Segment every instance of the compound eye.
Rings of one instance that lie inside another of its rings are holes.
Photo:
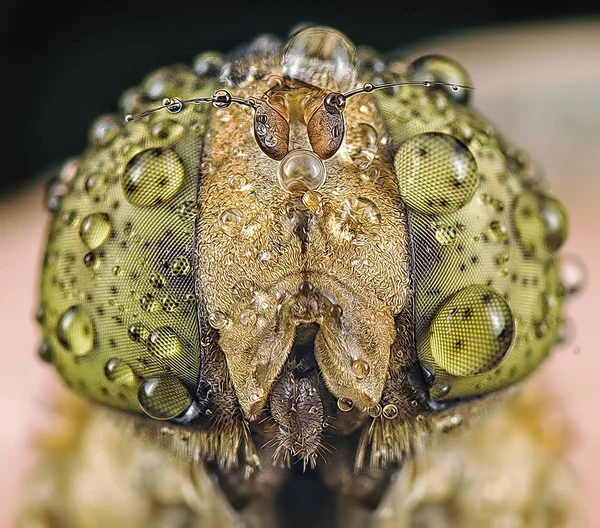
[[[261,149],[266,155],[273,159],[278,161],[284,158],[289,149],[289,140],[290,130],[288,120],[279,112],[265,101],[258,101],[255,106],[254,129],[255,138]]]
[[[330,93],[325,98],[322,104],[318,106],[308,121],[307,126],[307,131],[310,143],[315,153],[322,159],[327,159],[333,156],[337,152],[341,145],[343,140],[345,129],[343,114],[343,108],[345,103],[345,99],[343,95],[338,93]]]

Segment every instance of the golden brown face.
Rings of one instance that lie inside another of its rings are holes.
[[[449,58],[429,56],[410,63],[384,63],[368,50],[357,51],[347,38],[330,28],[309,28],[294,35],[284,47],[260,39],[241,56],[201,55],[193,70],[178,66],[154,73],[122,99],[123,113],[140,113],[154,107],[164,98],[209,99],[215,90],[227,89],[239,103],[183,105],[176,114],[164,110],[130,122],[110,116],[99,119],[91,129],[89,148],[80,160],[69,162],[49,189],[48,204],[54,216],[44,263],[40,317],[44,334],[42,357],[54,365],[70,388],[101,404],[217,435],[228,435],[235,426],[272,443],[287,461],[291,455],[314,461],[329,434],[343,436],[361,429],[370,433],[442,417],[446,409],[505,388],[526,377],[541,363],[557,340],[563,297],[555,254],[566,237],[566,216],[559,202],[547,192],[528,160],[468,106],[467,74]],[[341,101],[336,98],[369,82],[438,81],[452,86],[403,86],[358,94]],[[404,446],[390,434],[384,441],[400,457]]]

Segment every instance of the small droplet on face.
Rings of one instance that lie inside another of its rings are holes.
[[[226,326],[228,322],[228,318],[222,312],[216,311],[209,314],[208,319],[210,326],[216,329],[220,329]]]
[[[448,373],[457,376],[474,376],[490,370],[497,366],[505,356],[510,348],[514,334],[514,322],[512,313],[505,299],[492,289],[481,285],[474,285],[459,291],[444,303],[435,316],[430,328],[430,342],[432,355],[437,364]]]
[[[156,148],[142,151],[133,157],[128,163],[121,179],[122,187],[126,198],[131,204],[146,207],[154,206],[166,202],[174,197],[180,189],[184,180],[185,173],[184,166],[180,158],[174,151],[169,149]]]
[[[508,235],[506,227],[498,221],[492,221],[489,225],[488,230],[488,234],[491,240],[498,243],[502,243],[507,239]]]
[[[90,315],[85,308],[78,306],[72,306],[62,314],[58,322],[56,333],[59,343],[67,350],[77,356],[85,356],[94,348],[95,332],[93,322]]]
[[[147,312],[154,312],[160,309],[160,304],[157,299],[155,299],[153,295],[149,293],[147,293],[140,298],[140,305],[143,310]]]
[[[38,350],[38,357],[46,363],[52,363],[53,358],[53,354],[51,346],[48,340],[43,340]]]
[[[361,359],[359,359],[352,362],[352,370],[355,376],[359,379],[364,379],[368,375],[370,371],[370,367],[368,363]]]
[[[242,325],[247,326],[253,326],[256,322],[257,316],[254,310],[247,309],[242,311],[239,316],[240,322]]]
[[[354,46],[345,35],[329,27],[312,26],[300,31],[291,37],[284,49],[282,57],[282,68],[284,74],[296,79],[327,89],[342,91],[346,91],[354,87],[357,64],[356,50]]]
[[[352,410],[354,406],[354,404],[352,400],[347,398],[338,398],[337,403],[338,408],[343,412],[348,412]]]
[[[98,255],[94,251],[90,251],[84,255],[83,260],[85,266],[89,269],[95,271],[99,269],[101,265],[101,261]]]
[[[174,329],[168,326],[164,326],[153,331],[149,336],[146,342],[147,349],[152,354],[162,358],[180,358],[184,353],[184,349],[183,345]]]
[[[183,137],[185,130],[183,125],[172,119],[165,119],[154,124],[152,128],[152,136],[162,141],[162,144],[171,144],[176,142]]]
[[[106,194],[108,186],[108,180],[105,174],[98,173],[94,173],[87,178],[85,182],[85,189],[88,196],[93,200],[97,202],[103,201],[106,197]]]
[[[435,237],[439,244],[446,246],[451,245],[455,242],[457,235],[457,230],[452,226],[440,226],[435,231]]]
[[[450,135],[434,132],[429,132],[414,136],[402,144],[395,155],[394,165],[402,197],[408,206],[429,215],[450,213],[461,208],[472,198],[479,180],[477,163],[468,147]]]
[[[191,265],[189,259],[184,256],[178,256],[173,261],[170,266],[171,273],[175,276],[184,276],[188,275],[191,269]]]
[[[561,270],[560,274],[562,287],[563,291],[566,296],[571,296],[576,294],[584,287],[586,280],[586,271],[582,262],[576,257],[572,255],[566,255],[561,257],[560,262]]]
[[[112,358],[106,364],[104,370],[105,375],[108,380],[122,386],[135,386],[137,381],[133,370],[125,362],[115,358]]]
[[[369,416],[375,418],[379,417],[382,413],[382,407],[380,404],[376,404],[376,405],[369,408],[368,411]]]
[[[151,285],[151,286],[157,289],[162,289],[167,283],[166,279],[161,273],[157,272],[153,272],[150,274],[149,281]]]
[[[219,218],[219,226],[223,232],[231,236],[239,235],[244,227],[245,223],[243,213],[239,209],[234,208],[224,211]]]
[[[145,343],[149,335],[149,331],[140,323],[135,323],[129,326],[128,335],[130,339],[136,342]]]
[[[385,418],[390,420],[395,419],[398,415],[399,412],[397,406],[393,404],[388,404],[383,407],[382,413],[384,417]]]
[[[290,151],[281,161],[279,165],[278,176],[278,182],[282,189],[291,193],[303,194],[308,191],[315,191],[319,189],[324,182],[326,177],[326,170],[323,161],[315,154],[311,151],[300,149],[296,149]]]
[[[109,237],[112,231],[112,226],[108,215],[104,213],[94,213],[85,217],[81,224],[79,233],[82,241],[89,249],[95,249],[102,245]]]
[[[91,127],[89,137],[91,143],[97,146],[105,146],[111,143],[121,130],[121,121],[113,116],[105,116],[98,119]]]
[[[172,312],[176,311],[179,307],[180,303],[178,299],[172,295],[168,294],[161,296],[160,301],[163,311],[168,312]]]
[[[138,400],[144,412],[151,417],[160,420],[166,420],[174,418],[186,411],[192,403],[192,399],[189,392],[180,380],[173,376],[169,375],[159,377],[151,378],[144,381],[141,385],[138,394]]]

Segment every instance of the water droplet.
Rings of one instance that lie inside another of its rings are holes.
[[[222,67],[224,63],[222,54],[213,51],[209,51],[200,54],[194,59],[192,68],[199,77],[204,79],[217,78],[220,76]]]
[[[228,178],[228,183],[233,191],[246,193],[252,191],[252,186],[243,175],[231,174]]]
[[[463,421],[462,415],[451,415],[443,417],[439,420],[436,423],[437,428],[441,431],[445,433],[449,432],[455,429],[461,425]]]
[[[151,417],[160,420],[166,420],[174,418],[187,410],[192,403],[192,399],[189,392],[180,380],[173,376],[168,375],[145,380],[141,385],[138,394],[138,400],[144,412]]]
[[[488,234],[491,240],[498,243],[502,243],[506,240],[508,236],[506,227],[498,221],[492,221],[489,225],[488,230]]]
[[[335,234],[348,241],[356,243],[360,240],[360,235],[369,234],[378,229],[381,222],[381,215],[376,205],[371,201],[365,198],[359,197],[351,197],[342,201],[340,208],[333,212],[335,220],[333,225]]]
[[[461,208],[472,198],[479,180],[476,161],[469,149],[461,142],[449,135],[435,132],[430,132],[417,135],[404,142],[396,152],[394,166],[399,182],[401,195],[408,206],[427,214],[441,214],[453,212]]]
[[[50,344],[48,340],[43,340],[38,350],[38,357],[46,363],[52,363],[53,357],[53,352]]]
[[[382,408],[380,404],[376,404],[376,405],[371,407],[368,409],[368,413],[371,417],[375,418],[379,417],[382,413]]]
[[[187,222],[191,221],[196,217],[197,213],[197,209],[194,201],[188,200],[177,207],[177,213],[179,217],[183,222]]]
[[[128,334],[130,339],[136,342],[145,343],[149,335],[149,331],[140,323],[135,323],[130,326],[128,330]]]
[[[446,246],[451,245],[455,242],[457,235],[457,230],[452,226],[439,226],[435,231],[435,237],[439,244]]]
[[[85,266],[89,269],[96,271],[100,268],[101,264],[101,260],[98,255],[94,251],[90,251],[84,255],[83,260]]]
[[[121,182],[127,200],[132,204],[146,207],[153,206],[166,202],[177,194],[183,183],[185,174],[184,166],[180,158],[174,151],[169,149],[156,148],[142,151],[131,159],[124,170]]]
[[[414,60],[409,67],[409,75],[411,80],[416,81],[443,82],[452,86],[434,86],[435,89],[442,91],[450,98],[455,101],[462,104],[467,104],[470,98],[470,91],[460,87],[457,85],[468,86],[472,85],[470,78],[464,67],[454,60],[445,56],[435,55],[427,55]]]
[[[356,50],[354,46],[345,35],[329,27],[312,26],[302,30],[292,36],[285,46],[282,57],[282,68],[284,74],[296,79],[327,89],[342,91],[346,91],[354,87],[357,64]]]
[[[454,376],[474,376],[493,369],[501,362],[510,348],[514,334],[514,322],[512,313],[505,299],[492,289],[481,285],[473,285],[457,292],[444,303],[435,316],[430,328],[430,342],[432,355],[438,366]]]
[[[241,324],[242,324],[246,326],[250,325],[254,325],[256,322],[257,317],[255,312],[252,310],[248,309],[241,311],[239,317]]]
[[[165,278],[161,273],[157,272],[152,272],[149,277],[149,281],[152,287],[159,289],[163,288],[167,283],[166,279]]]
[[[37,307],[35,314],[35,318],[38,324],[42,325],[45,323],[46,319],[46,309],[44,305],[43,304]]]
[[[358,379],[364,379],[368,375],[370,371],[370,367],[368,363],[361,359],[359,359],[352,362],[352,368],[353,372]]]
[[[85,182],[85,189],[88,196],[95,201],[98,202],[102,201],[106,198],[106,194],[108,186],[108,180],[106,175],[98,173],[94,173],[87,178]]]
[[[570,296],[574,295],[580,291],[584,287],[586,280],[586,271],[582,262],[575,255],[563,255],[560,260],[561,271],[560,274],[562,287],[565,295]]]
[[[219,220],[219,224],[222,231],[227,234],[231,236],[235,236],[240,234],[245,224],[244,216],[240,210],[235,208],[233,208],[225,211],[220,215]]]
[[[149,336],[146,343],[148,351],[153,354],[162,358],[176,358],[181,357],[184,353],[184,347],[174,329],[168,326],[163,326],[153,331]]]
[[[160,309],[160,305],[158,301],[154,298],[152,294],[148,293],[142,296],[140,300],[140,304],[143,310],[147,312],[153,312]]]
[[[96,249],[108,239],[112,231],[112,226],[108,215],[104,213],[93,213],[84,218],[81,224],[79,233],[82,241],[89,249]]]
[[[224,313],[216,311],[209,314],[208,319],[210,326],[216,329],[220,329],[224,327],[228,324],[228,319]]]
[[[338,398],[337,403],[338,408],[342,411],[345,412],[351,411],[354,405],[352,400],[347,398]]]
[[[57,329],[57,337],[59,342],[63,347],[77,356],[83,356],[88,354],[94,347],[95,334],[94,327],[91,317],[85,308],[78,306],[72,306],[62,314],[58,322]]]
[[[121,267],[119,266],[114,266],[112,269],[112,273],[114,276],[118,276],[119,275],[121,271]]]
[[[395,419],[398,415],[399,412],[397,406],[393,404],[388,404],[383,407],[382,413],[384,417],[385,418],[390,420]]]
[[[152,128],[152,136],[161,141],[163,145],[175,143],[184,136],[185,130],[184,126],[178,122],[172,119],[165,119],[154,124]]]
[[[296,149],[290,151],[281,161],[279,165],[278,176],[278,180],[282,189],[288,192],[302,194],[308,191],[315,191],[321,187],[325,180],[326,176],[326,170],[322,160],[315,154],[311,151],[300,149]]]
[[[171,264],[170,268],[171,272],[174,276],[184,276],[188,275],[191,269],[191,265],[189,259],[184,256],[178,256]]]
[[[179,300],[172,295],[168,294],[163,296],[162,296],[160,300],[163,311],[167,312],[171,312],[175,311],[179,308],[180,304]]]
[[[125,362],[115,358],[112,358],[106,364],[104,370],[105,375],[108,380],[122,386],[135,386],[137,381],[134,373],[130,366]]]
[[[561,203],[556,199],[548,195],[531,191],[526,191],[517,198],[513,214],[514,225],[521,241],[527,252],[534,256],[538,256],[548,251],[552,252],[558,250],[566,239],[568,231],[568,223],[565,211]]]
[[[121,120],[113,116],[102,116],[91,126],[89,138],[92,144],[99,146],[105,146],[111,143],[121,130]]]

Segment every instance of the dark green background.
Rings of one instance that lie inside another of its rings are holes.
[[[197,53],[210,49],[226,51],[262,33],[269,32],[283,38],[294,25],[307,21],[334,26],[343,31],[357,44],[369,45],[382,51],[389,51],[414,42],[445,34],[512,23],[526,23],[594,16],[593,9],[573,2],[568,5],[539,7],[482,2],[473,5],[455,0],[436,6],[422,1],[386,3],[362,2],[362,7],[344,7],[339,4],[273,1],[261,3],[253,2],[244,7],[223,0],[210,2],[159,2],[150,0],[115,3],[50,1],[45,3],[11,0],[0,5],[0,48],[4,57],[2,62],[3,124],[0,128],[5,149],[0,179],[0,199],[20,190],[40,178],[43,171],[67,157],[78,154],[86,145],[88,125],[100,114],[117,110],[117,98],[127,88],[138,83],[147,73],[160,66],[178,62],[190,62]]]

